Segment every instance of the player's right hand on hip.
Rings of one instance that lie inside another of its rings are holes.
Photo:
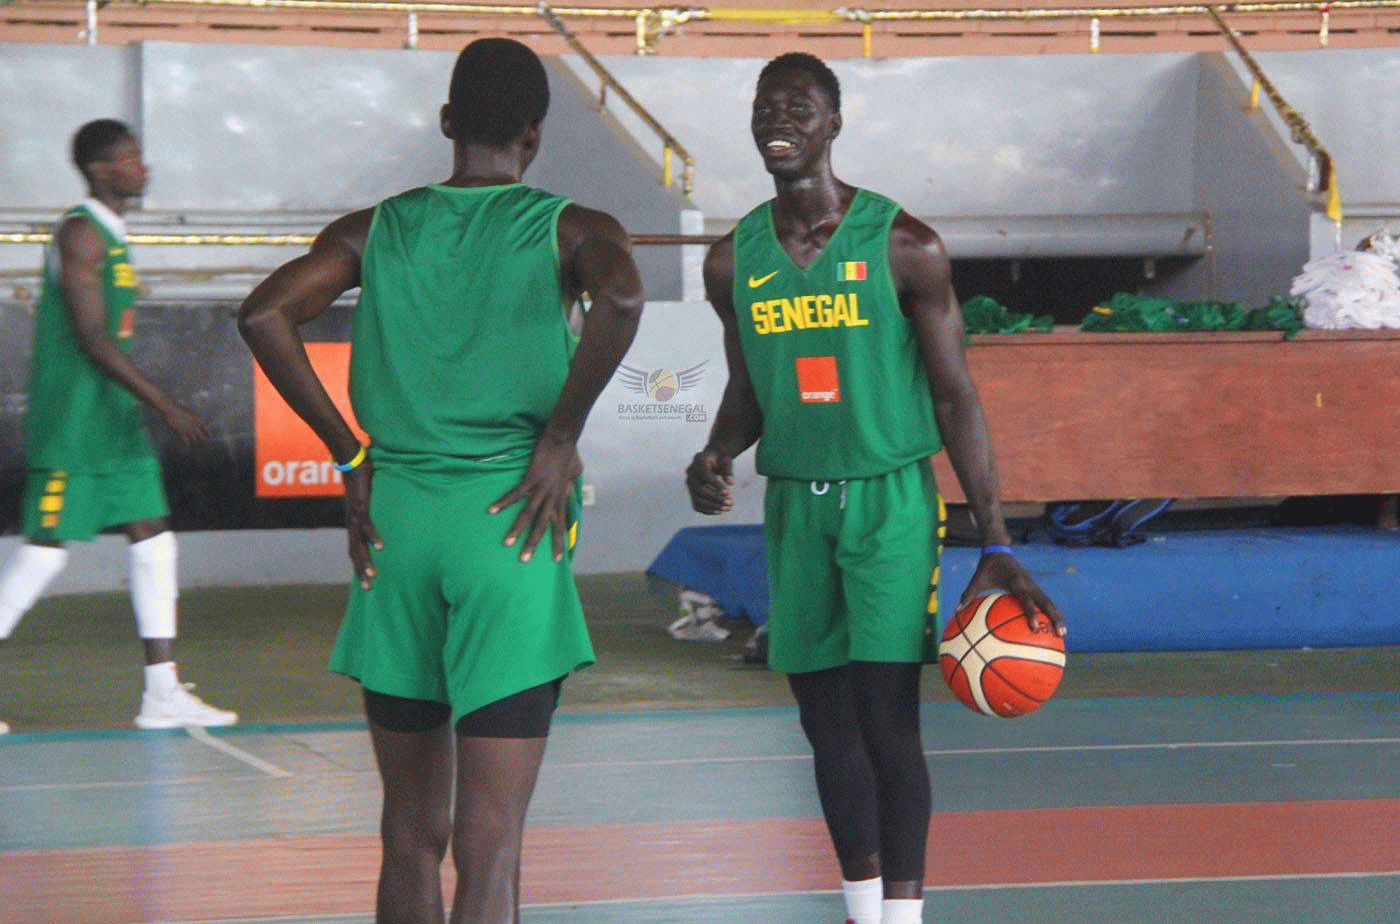
[[[373,563],[372,551],[384,549],[384,544],[370,518],[370,494],[373,470],[373,464],[368,457],[359,466],[343,475],[345,491],[348,549],[357,580],[363,590],[370,590],[378,572]]]

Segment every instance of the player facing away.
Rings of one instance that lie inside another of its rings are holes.
[[[141,372],[128,356],[133,341],[137,278],[129,259],[123,216],[129,203],[143,194],[149,177],[140,143],[125,123],[103,118],[83,125],[72,140],[72,159],[87,183],[89,198],[65,213],[45,254],[41,295],[36,307],[25,431],[27,467],[21,516],[26,542],[17,548],[0,574],[0,640],[8,639],[18,622],[67,564],[66,541],[89,541],[105,528],[120,525],[129,539],[130,589],[137,627],[145,648],[145,690],[135,724],[141,728],[229,725],[238,715],[206,704],[179,681],[172,655],[177,621],[176,539],[170,529],[159,461],[146,434],[138,401],[152,407],[184,444],[206,440],[207,425]]]
[[[513,924],[518,918],[521,838],[561,682],[594,659],[570,565],[582,468],[576,447],[586,416],[635,336],[644,300],[626,232],[614,218],[520,183],[539,148],[550,91],[539,57],[519,42],[493,37],[468,44],[456,62],[440,127],[453,142],[453,173],[446,182],[411,190],[329,224],[305,255],[279,268],[251,294],[239,312],[241,331],[272,383],[326,444],[345,477],[350,556],[357,576],[330,666],[360,682],[384,793],[377,922],[442,922],[439,868],[450,840],[457,875],[452,924]],[[306,359],[297,327],[323,312],[341,293],[360,286],[352,331],[350,396],[355,416],[373,442],[367,452],[326,394]],[[577,338],[569,323],[570,308],[585,291],[591,301]]]
[[[757,469],[766,476],[765,547],[770,583],[769,664],[788,675],[805,734],[812,745],[818,794],[840,866],[849,919],[858,924],[907,924],[921,920],[930,791],[919,726],[919,683],[936,609],[942,509],[929,458],[945,446],[981,532],[984,552],[962,599],[999,586],[1049,615],[1055,631],[1064,632],[1058,611],[1014,557],[999,505],[995,468],[980,401],[963,361],[963,325],[943,247],[936,233],[882,196],[845,184],[832,174],[831,146],[842,126],[839,83],[825,63],[809,54],[790,53],[771,60],[760,73],[750,121],[753,137],[777,194],[748,214],[707,255],[704,270],[708,298],[722,321],[729,377],[709,440],[687,468],[687,484],[695,510],[715,515],[731,508],[732,460],[757,442]]]

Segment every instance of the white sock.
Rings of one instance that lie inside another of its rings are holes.
[[[887,899],[883,901],[882,924],[922,924],[924,899]]]
[[[169,697],[178,689],[179,683],[176,666],[173,661],[145,665],[145,673],[146,691],[153,696],[163,698]]]
[[[856,924],[882,924],[883,879],[879,877],[858,881],[842,881],[842,889],[846,905],[848,918]]]
[[[64,568],[68,559],[68,551],[63,548],[23,543],[13,552],[0,579],[0,639],[8,638],[21,619]]]
[[[173,639],[176,635],[177,564],[175,535],[168,530],[149,538],[129,545],[129,557],[131,597],[139,634],[142,639]]]

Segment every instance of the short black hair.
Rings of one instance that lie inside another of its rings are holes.
[[[539,57],[526,45],[508,38],[483,38],[472,42],[463,49],[455,64],[450,85],[447,107],[454,140],[504,146],[516,140],[527,127],[542,121],[547,111],[550,97],[547,74]]]
[[[72,157],[74,165],[82,172],[86,173],[86,166],[107,156],[113,146],[119,142],[135,135],[128,125],[118,120],[105,118],[91,121],[81,126],[75,134],[72,143]]]
[[[829,98],[835,112],[840,112],[840,86],[836,75],[826,63],[816,56],[802,52],[789,52],[774,58],[767,63],[760,73],[758,80],[761,82],[772,73],[794,70],[807,72]]]

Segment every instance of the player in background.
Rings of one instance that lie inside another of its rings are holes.
[[[449,839],[457,872],[452,924],[516,923],[523,828],[561,682],[594,659],[570,565],[578,513],[581,466],[576,445],[590,409],[633,340],[644,302],[626,231],[611,217],[520,182],[538,151],[550,93],[543,64],[526,46],[508,39],[481,39],[466,46],[455,65],[440,124],[454,151],[452,176],[443,183],[411,190],[329,224],[305,255],[274,271],[241,306],[240,329],[271,382],[324,441],[345,478],[350,557],[357,577],[330,666],[360,681],[384,792],[377,922],[442,922],[440,868]],[[357,285],[360,291],[353,324],[350,394],[354,414],[373,442],[367,451],[330,400],[307,359],[297,329]],[[585,291],[590,298],[580,337],[570,329],[569,309]]]
[[[120,525],[130,542],[130,590],[138,631],[145,648],[145,691],[134,723],[141,728],[230,725],[238,715],[206,704],[179,681],[172,655],[177,621],[176,541],[171,529],[159,462],[145,431],[139,401],[153,408],[186,446],[208,438],[206,424],[141,372],[128,356],[133,341],[137,277],[129,260],[123,216],[129,204],[143,194],[149,177],[139,141],[125,124],[109,118],[83,124],[72,141],[72,160],[87,182],[89,198],[65,213],[45,256],[42,290],[35,313],[25,431],[27,468],[21,515],[26,542],[15,550],[0,576],[0,641],[8,638],[23,616],[67,565],[66,541],[89,541],[105,528]]]
[[[813,752],[818,793],[840,865],[849,918],[856,924],[909,924],[920,921],[931,794],[918,723],[921,664],[933,655],[942,510],[929,457],[945,446],[981,534],[983,554],[961,601],[998,586],[1016,595],[1035,624],[1034,606],[1050,618],[1046,631],[1064,632],[1054,605],[1015,558],[1000,509],[995,466],[979,398],[964,363],[962,317],[951,287],[948,259],[938,235],[886,198],[841,182],[832,172],[831,146],[842,126],[839,82],[828,66],[810,54],[792,53],[774,59],[760,72],[750,130],[777,192],[710,249],[704,267],[707,296],[722,322],[729,377],[709,440],[686,471],[693,508],[714,515],[732,508],[733,459],[757,442],[757,469],[766,476],[765,546],[770,582],[769,666],[787,674]]]

